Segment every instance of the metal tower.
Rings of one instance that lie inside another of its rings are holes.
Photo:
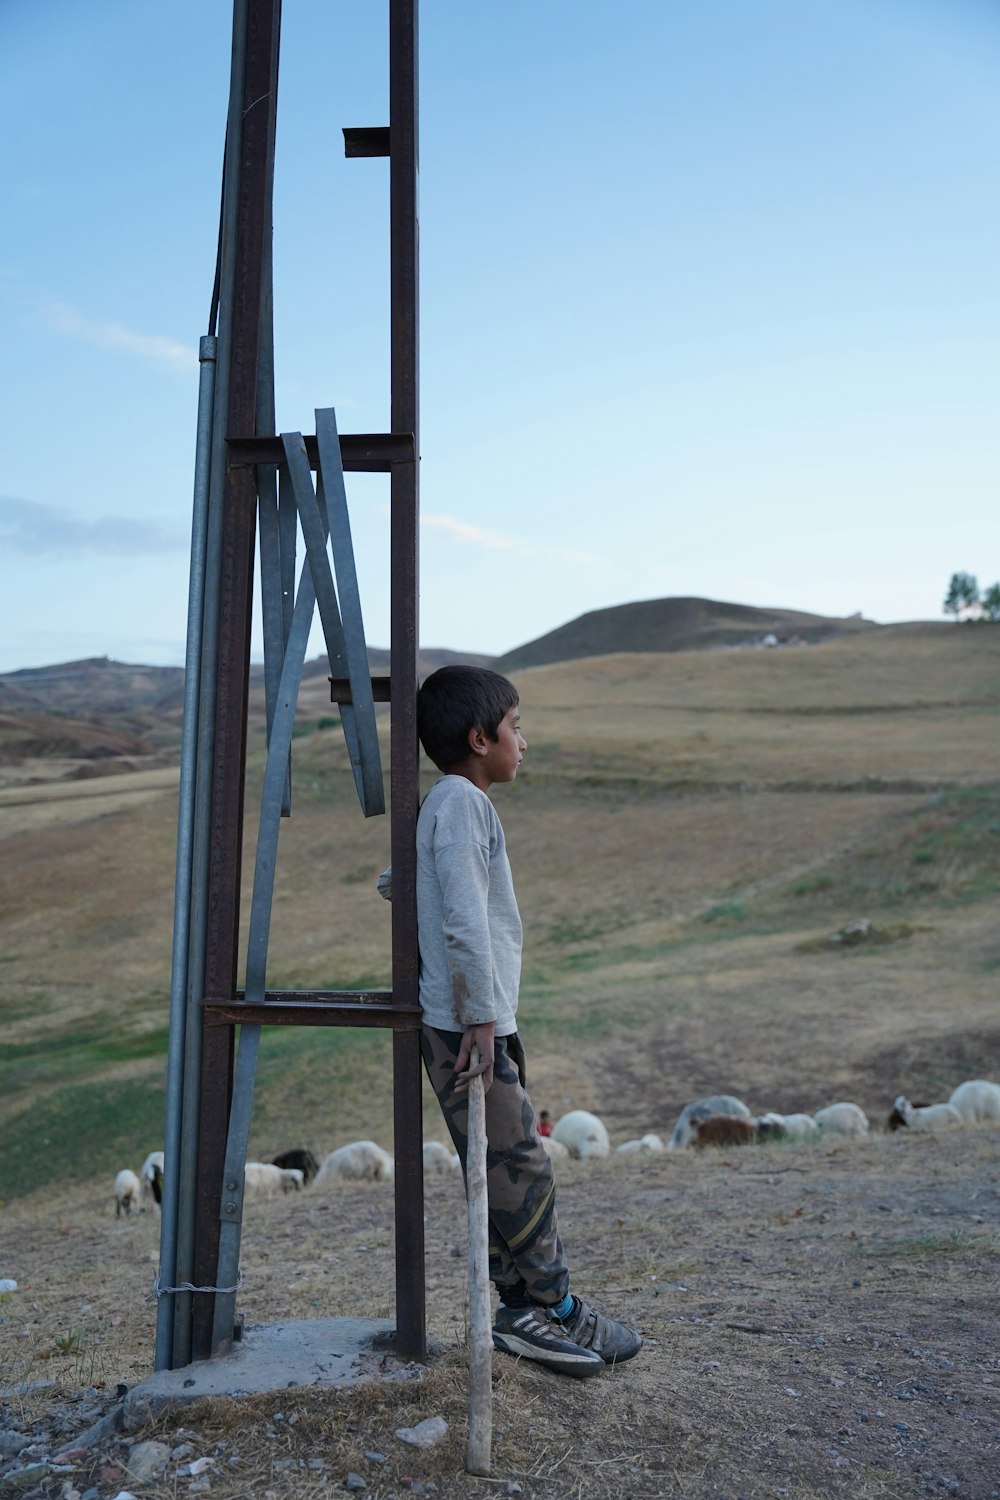
[[[339,435],[333,411],[316,412],[316,434],[276,434],[274,409],[271,233],[281,0],[236,0],[218,265],[208,334],[202,340],[178,839],[156,1368],[174,1368],[232,1347],[245,1157],[260,1027],[271,1025],[365,1025],[392,1029],[396,1223],[396,1349],[403,1359],[425,1358],[423,1197],[415,878],[415,827],[418,804],[417,681],[419,516],[417,0],[389,0],[389,124],[344,130],[346,156],[390,159],[391,432]],[[314,599],[318,605],[362,811],[369,817],[385,809],[373,700],[390,701],[391,831],[393,878],[391,990],[282,992],[266,987],[266,957],[279,819],[289,808],[288,750]],[[391,475],[391,680],[369,678],[342,475],[362,471]],[[268,747],[246,954],[246,988],[237,987],[253,576],[259,534]],[[295,593],[297,537],[301,531],[305,553]]]

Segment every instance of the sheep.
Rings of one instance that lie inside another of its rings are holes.
[[[751,1112],[742,1101],[732,1096],[721,1095],[707,1097],[686,1106],[679,1115],[669,1142],[668,1149],[680,1149],[691,1145],[694,1140],[693,1120],[698,1119],[705,1119],[715,1115],[724,1115],[735,1116],[747,1120],[751,1119]]]
[[[560,1141],[556,1140],[552,1137],[539,1136],[540,1143],[551,1161],[555,1162],[569,1159],[570,1153],[567,1147]]]
[[[281,1168],[272,1163],[247,1162],[244,1169],[245,1189],[244,1195],[245,1201],[269,1200],[277,1194],[301,1189],[303,1182],[303,1172],[299,1169],[287,1169]]]
[[[813,1139],[820,1133],[813,1116],[802,1113],[796,1113],[786,1116],[774,1111],[767,1111],[757,1119],[758,1140],[765,1141],[776,1140],[801,1141]]]
[[[890,1121],[897,1115],[903,1122],[904,1126],[920,1131],[933,1131],[963,1124],[963,1118],[958,1109],[950,1103],[942,1103],[915,1107],[905,1096],[899,1096],[895,1101]]]
[[[373,1141],[364,1140],[354,1142],[336,1149],[327,1155],[321,1166],[316,1179],[316,1187],[325,1186],[338,1181],[362,1181],[385,1182],[392,1181],[394,1176],[394,1159]]]
[[[143,1199],[151,1198],[158,1208],[162,1198],[162,1187],[164,1163],[164,1152],[161,1150],[150,1152],[143,1163],[139,1175]]]
[[[549,1138],[565,1145],[571,1156],[582,1159],[605,1157],[611,1151],[607,1129],[599,1118],[587,1111],[575,1110],[561,1117]]]
[[[969,1080],[956,1087],[948,1101],[962,1116],[966,1122],[974,1123],[990,1119],[1000,1119],[1000,1086],[986,1080]]]
[[[453,1170],[453,1153],[449,1151],[447,1147],[438,1141],[425,1141],[422,1148],[424,1173],[430,1175],[441,1175],[450,1174]],[[458,1162],[457,1153],[454,1159]]]
[[[822,1135],[837,1135],[847,1138],[857,1138],[868,1134],[870,1129],[868,1118],[858,1105],[841,1100],[816,1112],[813,1118]]]
[[[629,1140],[622,1143],[616,1148],[616,1154],[656,1153],[664,1150],[664,1143],[658,1135],[650,1133],[641,1138]]]
[[[319,1164],[311,1151],[300,1148],[294,1148],[284,1152],[272,1160],[272,1164],[284,1169],[296,1169],[302,1171],[303,1181],[303,1186],[307,1186],[316,1176],[319,1170]]]
[[[701,1149],[711,1146],[740,1146],[754,1143],[757,1138],[756,1122],[735,1115],[720,1114],[702,1118],[695,1118],[691,1121],[694,1132],[694,1147]]]
[[[119,1171],[114,1180],[114,1189],[116,1204],[116,1217],[120,1217],[123,1213],[128,1216],[134,1208],[137,1212],[141,1211],[141,1201],[142,1187],[139,1176],[133,1170],[125,1168]]]
[[[901,1101],[897,1100],[886,1121],[886,1127],[890,1132],[894,1132],[902,1128],[906,1128],[908,1122],[898,1106]],[[912,1108],[917,1109],[923,1109],[929,1107],[928,1101],[920,1101],[913,1103]]]
[[[159,1212],[162,1208],[163,1178],[163,1170],[155,1161],[151,1171],[150,1188],[156,1208]]]

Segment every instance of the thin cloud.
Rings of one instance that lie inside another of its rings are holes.
[[[499,533],[492,532],[450,516],[422,513],[421,518],[422,525],[428,529],[440,531],[468,542],[494,550],[513,551],[525,556],[527,551],[523,544],[512,538]]]
[[[582,550],[533,545],[518,538],[490,531],[447,515],[421,513],[421,524],[428,529],[442,532],[463,541],[492,550],[507,551],[521,557],[547,558],[565,563],[574,563],[590,566],[599,563],[597,557]]]
[[[37,502],[0,496],[0,546],[5,550],[33,556],[99,555],[140,556],[187,550],[190,540],[182,531],[157,522],[129,517],[104,517],[83,518]]]
[[[197,351],[192,347],[165,336],[140,333],[118,322],[99,323],[91,321],[70,305],[62,302],[52,302],[45,309],[46,321],[52,330],[59,334],[93,344],[101,348],[138,357],[170,369],[188,372],[199,365]]]

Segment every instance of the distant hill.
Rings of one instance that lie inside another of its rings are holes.
[[[101,657],[21,670],[0,675],[0,711],[11,713],[27,710],[71,716],[133,714],[143,710],[165,714],[182,706],[183,670],[179,668],[132,665]]]
[[[881,628],[857,615],[846,618],[828,617],[801,611],[753,607],[698,598],[677,597],[636,602],[590,612],[499,657],[493,664],[500,671],[617,653],[659,653],[754,645],[772,634],[780,644],[794,640],[814,643],[841,635]]]
[[[130,770],[139,762],[175,760],[182,730],[184,668],[136,665],[100,657],[0,674],[0,765],[15,766],[27,760],[100,762],[104,770],[127,769],[121,762],[128,757]],[[326,657],[317,657],[305,665],[299,704],[300,716],[315,719],[331,712],[328,683],[329,665]],[[421,676],[452,662],[487,664],[491,657],[443,649],[422,651],[418,662]],[[250,727],[260,729],[263,722],[263,666],[251,665]],[[368,648],[371,673],[381,676],[389,672],[389,651],[379,648]]]

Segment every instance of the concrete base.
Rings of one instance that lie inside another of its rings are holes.
[[[245,1326],[241,1342],[235,1344],[231,1353],[169,1371],[156,1372],[132,1388],[124,1398],[123,1426],[132,1433],[167,1412],[207,1397],[277,1393],[290,1388],[312,1387],[339,1388],[372,1379],[415,1380],[427,1374],[425,1365],[401,1362],[388,1349],[395,1325],[385,1320],[355,1319],[318,1319]]]

